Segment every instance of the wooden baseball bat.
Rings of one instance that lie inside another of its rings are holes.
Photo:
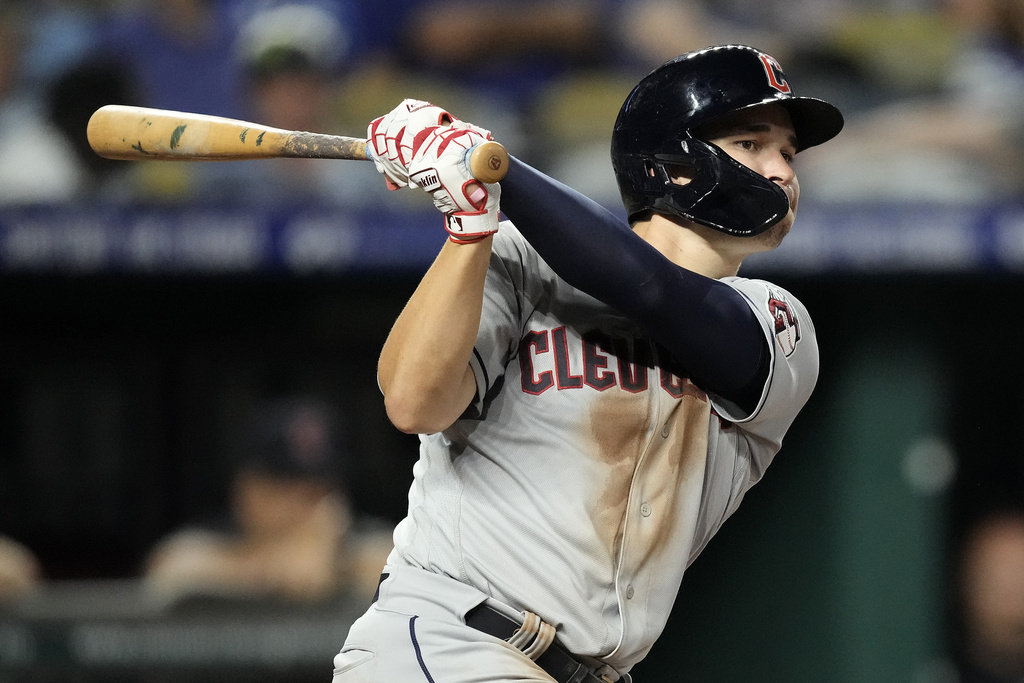
[[[88,122],[87,135],[90,146],[100,156],[111,159],[132,160],[222,161],[285,157],[363,160],[371,158],[364,139],[344,136],[286,130],[240,120],[209,115],[121,105],[107,105],[97,109]],[[489,141],[475,146],[468,152],[470,168],[475,178],[486,183],[498,182],[508,169],[508,154],[500,143]]]

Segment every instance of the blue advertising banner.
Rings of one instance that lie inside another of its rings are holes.
[[[0,272],[43,273],[210,274],[280,272],[294,275],[423,271],[428,266],[444,239],[440,216],[432,211],[347,211],[331,208],[279,208],[272,211],[204,206],[58,206],[7,207],[0,212]],[[833,272],[925,272],[948,273],[1024,271],[1024,205],[987,205],[983,206],[890,204],[878,206],[802,206],[796,226],[777,251],[748,258],[743,273],[782,272],[798,275]]]

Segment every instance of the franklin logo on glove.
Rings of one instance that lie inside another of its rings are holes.
[[[415,184],[427,192],[433,192],[442,188],[441,181],[435,169],[426,169],[414,175],[410,176],[410,180]]]

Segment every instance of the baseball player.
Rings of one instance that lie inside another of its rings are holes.
[[[817,381],[818,357],[814,329],[802,303],[777,285],[736,276],[744,256],[776,247],[792,225],[800,190],[791,162],[795,153],[836,136],[844,123],[840,112],[825,101],[795,96],[779,64],[767,54],[746,46],[719,46],[681,55],[643,78],[623,104],[612,134],[612,160],[630,224],[514,158],[501,185],[475,182],[465,163],[465,152],[490,134],[427,103],[408,100],[370,125],[368,136],[377,164],[392,187],[417,186],[428,191],[444,214],[449,237],[394,325],[381,353],[378,375],[389,417],[400,430],[423,435],[406,517],[398,526],[374,603],[353,625],[335,663],[334,683],[366,682],[629,681],[628,671],[646,655],[665,626],[685,570],[762,475]]]

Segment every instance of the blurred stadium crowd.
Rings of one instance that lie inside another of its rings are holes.
[[[4,0],[0,14],[0,204],[74,200],[153,201],[320,201],[338,206],[406,200],[385,196],[377,177],[362,165],[290,161],[270,164],[142,165],[103,161],[90,152],[83,136],[89,114],[104,103],[133,104],[242,118],[283,128],[361,136],[368,122],[408,96],[431,100],[490,130],[517,155],[599,200],[618,203],[607,152],[608,133],[624,94],[638,76],[676,54],[713,43],[751,43],[776,55],[799,92],[832,99],[847,113],[849,128],[825,154],[808,153],[800,168],[806,196],[826,199],[906,198],[966,202],[1024,195],[1024,168],[1015,149],[1024,134],[1024,6],[1020,0],[574,0],[524,2],[389,0]]]

